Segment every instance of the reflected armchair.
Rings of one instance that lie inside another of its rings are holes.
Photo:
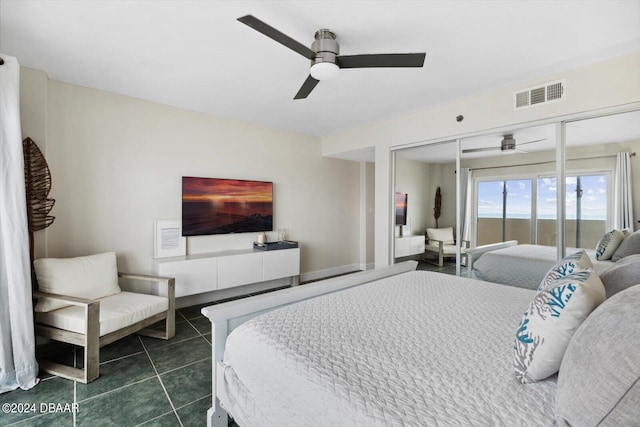
[[[427,228],[425,235],[425,253],[432,254],[437,256],[437,265],[443,268],[444,258],[456,258],[456,244],[454,232],[452,227],[448,227],[444,228]],[[466,251],[469,247],[469,241],[463,239],[460,250],[462,259],[463,257],[466,263]],[[436,264],[436,263],[427,258],[426,261]]]

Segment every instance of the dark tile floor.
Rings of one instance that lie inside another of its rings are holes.
[[[209,303],[176,310],[176,336],[168,341],[133,335],[115,342],[101,349],[100,356],[100,377],[87,385],[53,376],[43,375],[39,384],[29,391],[18,390],[0,395],[0,403],[14,403],[26,406],[30,412],[20,413],[0,413],[0,426],[54,426],[58,427],[95,426],[183,426],[206,426],[206,413],[211,404],[211,324],[199,311]],[[420,261],[418,270],[431,270],[455,275],[455,263],[446,263],[442,268]],[[80,349],[68,349],[59,355],[68,361],[82,361]],[[67,404],[70,410],[75,403],[78,411],[64,411]],[[48,404],[61,404],[61,407],[49,408]]]
[[[100,377],[89,384],[83,384],[53,376],[43,375],[39,384],[30,391],[17,390],[0,395],[0,403],[15,403],[29,407],[29,413],[0,413],[0,426],[166,426],[206,426],[206,413],[211,404],[211,330],[210,321],[200,314],[200,308],[208,304],[176,310],[176,336],[168,341],[132,335],[102,348],[100,354]],[[73,348],[58,355],[72,362],[74,354]],[[50,403],[63,405],[49,410]],[[74,415],[72,404],[77,404],[77,411]],[[63,411],[66,404],[71,411]],[[76,354],[76,359],[81,360],[80,354]]]

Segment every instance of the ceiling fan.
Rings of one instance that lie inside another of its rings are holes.
[[[293,99],[305,99],[320,81],[336,77],[340,68],[403,67],[423,67],[426,53],[411,53],[344,55],[339,55],[339,45],[333,32],[327,29],[320,29],[315,34],[315,40],[309,48],[255,17],[250,14],[237,19],[239,21],[307,58],[311,61],[311,70],[309,75]]]
[[[546,140],[546,138],[519,143],[516,147],[516,141],[512,134],[505,134],[502,140],[500,146],[492,147],[488,147],[468,149],[463,149],[462,152],[463,154],[470,153],[488,151],[492,151],[499,150],[503,152],[514,152],[527,153],[527,151],[522,150],[517,147],[524,145],[542,141]]]

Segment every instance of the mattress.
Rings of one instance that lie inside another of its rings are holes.
[[[537,426],[553,425],[556,378],[533,384],[522,385],[515,378],[512,365],[513,340],[523,312],[534,295],[533,291],[432,272],[417,271],[403,274],[301,302],[259,316],[238,327],[228,337],[223,363],[226,395],[221,403],[242,427],[279,426]]]
[[[557,261],[557,254],[556,247],[537,245],[522,244],[484,253],[473,263],[473,272],[476,278],[492,282],[531,289],[537,289],[540,283],[546,274]],[[595,272],[600,273],[615,264],[611,261],[600,261],[595,259],[595,250],[586,250],[594,266]],[[565,253],[570,254],[582,250],[575,248],[567,248]]]

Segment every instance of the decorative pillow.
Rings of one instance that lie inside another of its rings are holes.
[[[89,299],[97,299],[122,292],[118,283],[118,276],[115,252],[94,255],[65,259],[47,258],[35,260],[34,265],[39,290],[46,293],[57,294]],[[37,302],[35,312],[46,312],[69,306],[63,303],[45,300]]]
[[[612,261],[616,262],[630,255],[640,254],[640,230],[627,236],[619,245],[614,253],[611,258]]]
[[[436,240],[443,241],[443,244],[448,245],[454,245],[454,235],[452,227],[447,227],[445,228],[427,228],[427,235],[428,239],[432,239]],[[429,242],[429,244],[437,245],[437,242],[432,242],[434,243]]]
[[[596,247],[596,260],[606,260],[611,259],[611,257],[614,253],[623,240],[625,240],[624,235],[620,230],[616,230],[614,229],[604,234],[604,235],[598,243]]]
[[[608,298],[621,291],[635,285],[640,284],[640,254],[637,254],[628,256],[617,262],[613,266],[602,272],[599,276],[604,285],[607,298]]]
[[[516,334],[514,349],[514,365],[516,377],[523,383],[528,383],[542,380],[557,372],[559,368],[565,351],[575,331],[593,310],[605,300],[605,289],[597,274],[588,268],[588,277],[583,281],[572,278],[562,278],[537,293],[524,315]]]
[[[556,401],[556,418],[559,425],[584,426],[627,426],[638,425],[640,418],[640,358],[637,353],[640,348],[640,286],[633,286],[609,299],[596,309],[576,331],[567,349],[559,371]]]
[[[575,278],[579,280],[585,280],[591,272],[586,270],[594,267],[590,259],[584,250],[582,250],[567,256],[556,264],[548,271],[538,287],[538,291],[542,290],[551,285],[556,281],[565,278]]]

